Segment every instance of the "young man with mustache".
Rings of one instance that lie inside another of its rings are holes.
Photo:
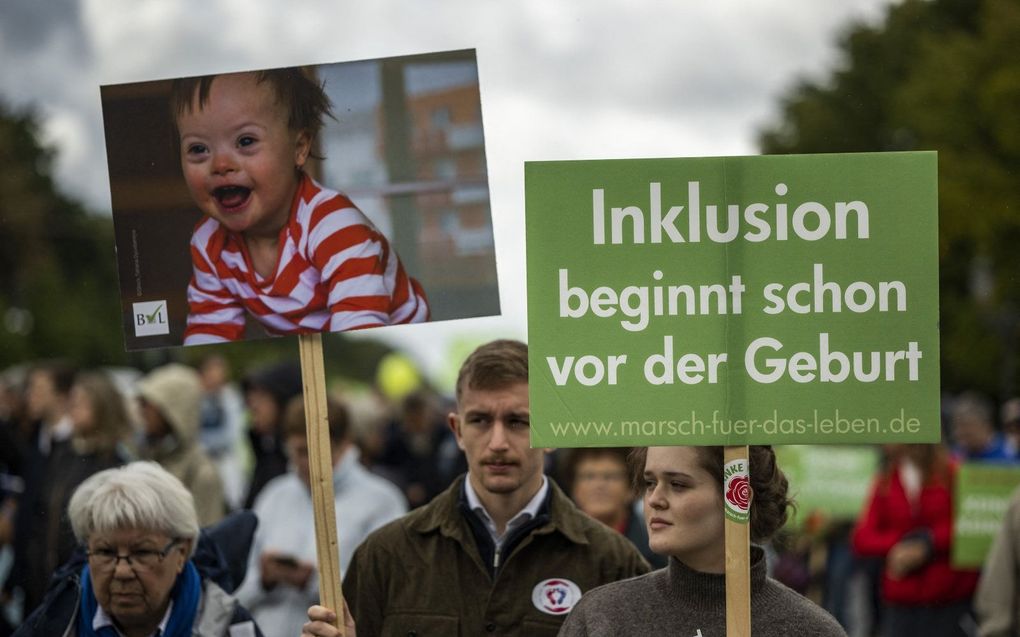
[[[579,511],[543,471],[546,449],[530,449],[527,345],[516,341],[498,340],[477,348],[462,365],[457,382],[457,412],[449,414],[449,423],[470,470],[432,502],[376,531],[354,552],[342,589],[361,635],[517,635],[535,637],[556,635],[564,618],[583,593],[599,585],[645,573],[650,568],[634,547],[623,537]]]

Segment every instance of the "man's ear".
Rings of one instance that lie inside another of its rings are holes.
[[[298,169],[303,168],[310,154],[312,142],[311,137],[307,131],[302,131],[298,133],[295,148],[295,165]]]
[[[459,449],[464,450],[460,428],[460,419],[457,412],[448,412],[448,425],[455,437]]]

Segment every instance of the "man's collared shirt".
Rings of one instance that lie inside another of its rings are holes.
[[[522,510],[515,515],[507,524],[502,534],[498,533],[496,525],[492,518],[485,508],[471,484],[470,475],[464,480],[467,502],[469,507],[483,523],[490,535],[497,550],[501,549],[503,542],[512,530],[526,523],[536,516],[549,490],[549,485],[547,477],[542,475],[542,483],[538,491],[529,501]]]

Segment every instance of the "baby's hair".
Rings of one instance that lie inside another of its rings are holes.
[[[253,72],[257,84],[268,82],[278,103],[288,107],[288,125],[291,130],[307,132],[312,140],[316,139],[324,124],[325,117],[333,118],[331,101],[324,91],[324,84],[317,81],[310,70],[302,67],[291,67],[257,71]],[[208,101],[212,83],[219,75],[198,76],[173,80],[170,96],[171,113],[175,122],[183,114],[193,109],[196,94],[200,110]]]

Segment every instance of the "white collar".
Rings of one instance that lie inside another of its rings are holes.
[[[468,506],[479,517],[486,527],[496,545],[501,546],[503,540],[509,531],[523,524],[536,516],[549,490],[549,485],[546,476],[542,475],[542,484],[537,492],[521,510],[509,520],[502,535],[498,533],[496,525],[491,516],[484,506],[473,488],[469,475],[465,479],[465,489]]]
[[[69,439],[74,432],[74,426],[70,416],[65,414],[53,425],[51,431],[52,439],[55,441],[63,441]]]
[[[356,445],[350,444],[337,463],[333,468],[333,480],[335,490],[340,490],[343,484],[356,470],[356,468],[360,461],[360,451]]]
[[[52,449],[53,444],[59,442],[69,439],[72,435],[74,430],[73,423],[68,415],[64,415],[49,427],[44,425],[40,431],[38,446],[39,450],[45,455],[49,455]]]
[[[113,621],[112,617],[107,614],[102,606],[97,603],[97,609],[93,619],[92,627],[97,633],[102,628],[109,626],[114,628],[118,635],[123,635],[116,626]],[[165,632],[171,613],[173,606],[173,600],[171,599],[162,620],[150,637],[158,637]]]

